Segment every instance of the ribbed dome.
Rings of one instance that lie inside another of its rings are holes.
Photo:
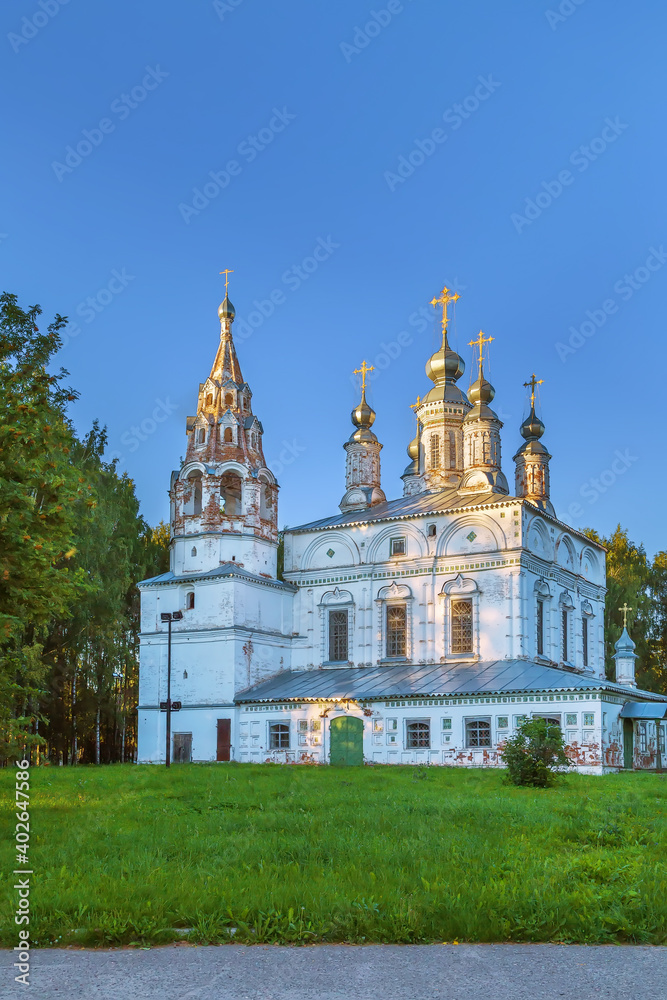
[[[446,330],[441,348],[431,356],[426,365],[425,370],[428,377],[436,384],[443,382],[456,382],[465,371],[465,365],[463,359],[449,347]]]
[[[218,313],[220,320],[227,319],[233,320],[235,317],[235,309],[227,294],[218,309]]]
[[[471,403],[475,404],[479,402],[488,404],[492,401],[495,395],[495,388],[482,376],[473,383],[468,392],[468,397]]]

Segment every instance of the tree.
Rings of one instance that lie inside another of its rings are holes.
[[[501,752],[501,757],[507,768],[507,774],[511,783],[522,786],[546,787],[554,783],[557,771],[571,766],[566,754],[563,736],[560,726],[540,717],[523,719],[515,734],[507,739]]]
[[[667,572],[662,572],[659,561],[651,565],[642,545],[637,545],[628,538],[628,532],[619,524],[609,538],[602,537],[592,529],[586,529],[584,534],[606,547],[606,576],[607,592],[605,602],[604,636],[606,676],[610,679],[615,678],[615,662],[613,658],[616,642],[620,637],[623,627],[623,616],[619,608],[626,604],[633,610],[628,623],[628,632],[636,645],[638,686],[654,690],[663,690],[661,676],[663,669],[659,667],[659,658],[664,665],[664,658],[660,651],[660,643],[667,644]],[[665,615],[660,617],[660,587],[665,598]]]
[[[53,614],[67,615],[83,579],[71,566],[77,507],[91,505],[90,486],[70,460],[74,437],[65,417],[66,403],[77,396],[62,384],[68,373],[62,369],[54,375],[47,368],[61,343],[60,332],[66,321],[58,315],[43,334],[36,324],[41,311],[37,305],[25,311],[18,306],[16,295],[0,294],[0,755],[5,756],[21,746],[38,743],[35,699],[43,676],[41,655],[45,632]]]

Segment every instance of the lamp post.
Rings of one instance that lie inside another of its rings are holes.
[[[166,767],[170,767],[171,761],[171,633],[172,621],[180,621],[183,617],[183,613],[179,611],[168,613],[160,613],[161,621],[168,623],[168,647],[167,670],[167,690],[166,713]]]

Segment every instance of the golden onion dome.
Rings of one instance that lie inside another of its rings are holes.
[[[436,384],[446,381],[451,383],[457,381],[465,371],[465,364],[462,358],[449,347],[446,329],[445,331],[441,348],[431,356],[425,367],[426,374]]]
[[[491,402],[495,395],[495,388],[484,378],[482,374],[472,385],[468,392],[468,397],[471,403],[475,404],[478,403],[487,404]]]
[[[375,412],[369,405],[366,400],[364,390],[360,403],[355,407],[351,413],[351,422],[358,428],[369,429],[374,422],[376,416]]]
[[[235,309],[227,294],[218,309],[218,313],[220,320],[227,319],[233,320],[235,317]]]
[[[407,449],[407,453],[411,460],[415,461],[419,458],[419,454],[420,446],[419,436],[417,435],[410,443]]]

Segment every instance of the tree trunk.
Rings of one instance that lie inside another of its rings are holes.
[[[96,764],[100,764],[100,706],[98,702],[96,715],[95,734],[95,760]]]

